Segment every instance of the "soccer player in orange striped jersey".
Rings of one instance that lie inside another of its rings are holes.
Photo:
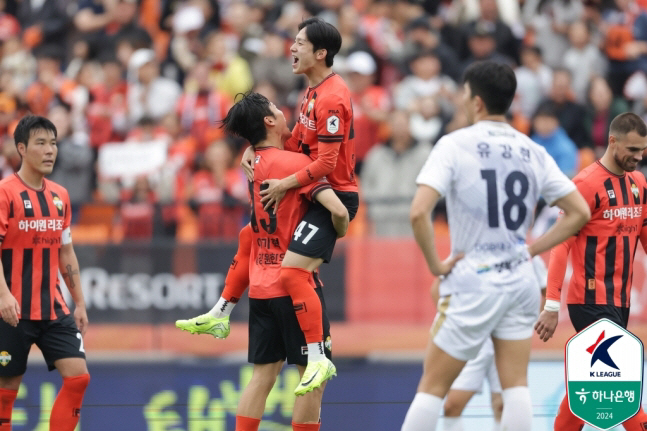
[[[572,238],[553,248],[550,255],[546,305],[535,327],[543,342],[551,338],[557,325],[562,286],[568,258],[570,254],[573,273],[568,288],[566,300],[571,321],[577,333],[601,318],[607,318],[626,328],[628,323],[634,258],[639,241],[647,250],[647,182],[642,173],[635,171],[647,146],[647,127],[641,118],[631,112],[618,115],[611,123],[607,150],[602,158],[579,173],[573,181],[588,203],[592,214],[590,221]],[[560,431],[581,430],[585,423],[571,414],[566,396],[560,407],[554,429]],[[642,409],[635,416],[622,425],[629,431],[644,431],[647,427],[647,416]]]
[[[14,139],[23,163],[17,173],[0,181],[0,294],[0,391],[0,431],[10,431],[12,407],[27,364],[27,357],[32,344],[36,344],[42,352],[50,371],[57,368],[63,378],[63,385],[52,408],[49,431],[74,431],[79,420],[83,396],[89,380],[82,338],[87,329],[88,319],[80,283],[79,266],[73,247],[70,233],[71,207],[67,191],[62,187],[44,178],[53,168],[57,153],[56,127],[46,118],[31,115],[23,118],[16,127]],[[76,306],[72,316],[64,301],[57,277],[60,270]]]

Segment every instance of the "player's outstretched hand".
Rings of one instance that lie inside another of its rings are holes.
[[[274,179],[271,179],[263,181],[260,193],[261,197],[261,203],[264,204],[264,208],[267,212],[273,205],[274,207],[273,213],[275,214],[278,208],[278,204],[284,196],[287,190],[285,190],[282,186],[281,180]],[[265,189],[265,184],[267,186]]]
[[[464,253],[460,253],[455,256],[451,256],[441,262],[437,272],[434,272],[434,275],[440,276],[444,276],[450,273],[453,268],[459,260],[460,260],[464,257]]]
[[[557,326],[558,322],[558,311],[549,311],[543,310],[541,313],[537,322],[535,325],[535,330],[539,336],[541,340],[545,342],[549,340],[553,335]]]
[[[87,313],[85,306],[77,306],[74,311],[74,318],[77,326],[83,337],[87,331],[88,323],[89,323]]]
[[[20,311],[20,307],[18,302],[12,294],[7,290],[6,294],[0,295],[0,314],[3,320],[10,325],[14,327],[18,326]]]
[[[255,154],[254,150],[252,146],[249,146],[244,152],[240,164],[249,182],[254,180],[254,166]]]

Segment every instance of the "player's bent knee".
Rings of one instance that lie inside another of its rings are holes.
[[[443,406],[444,412],[445,417],[460,417],[464,409],[465,405],[464,403],[457,400],[452,397],[450,393],[446,399]]]
[[[18,390],[23,377],[21,374],[20,376],[4,377],[0,377],[0,389],[14,390]]]

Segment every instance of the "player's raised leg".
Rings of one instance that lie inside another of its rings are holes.
[[[221,339],[226,338],[230,332],[230,314],[249,284],[249,264],[251,248],[252,232],[249,223],[240,232],[237,252],[231,264],[225,280],[225,286],[221,296],[217,303],[208,313],[189,319],[176,321],[176,327],[194,334],[208,334]]]

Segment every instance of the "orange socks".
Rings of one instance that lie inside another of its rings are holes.
[[[584,425],[584,422],[575,416],[570,410],[568,404],[568,400],[567,396],[565,396],[559,408],[558,414],[555,421],[554,428],[555,431],[581,431]]]
[[[83,397],[90,380],[90,374],[85,374],[77,376],[63,378],[63,385],[57,396],[51,411],[49,431],[73,431],[77,425],[80,418],[80,414]]]
[[[0,389],[0,431],[10,431],[11,427],[11,420],[13,405],[15,400],[17,396],[18,391],[14,390],[6,389]]]
[[[647,430],[647,416],[641,406],[641,408],[637,414],[623,423],[623,426],[626,431],[643,431]]]
[[[235,431],[258,431],[259,426],[262,419],[253,418],[237,415],[236,418],[236,426]]]
[[[320,423],[306,423],[300,424],[292,422],[292,427],[293,431],[319,431],[320,427]]]
[[[291,297],[299,324],[304,333],[307,344],[323,342],[323,328],[321,300],[315,291],[312,282],[312,273],[304,269],[292,267],[282,267],[280,278],[283,286]]]
[[[225,286],[221,295],[225,300],[235,304],[240,298],[249,284],[249,264],[252,241],[252,232],[251,227],[248,223],[240,232],[239,237],[238,249],[225,279]]]

